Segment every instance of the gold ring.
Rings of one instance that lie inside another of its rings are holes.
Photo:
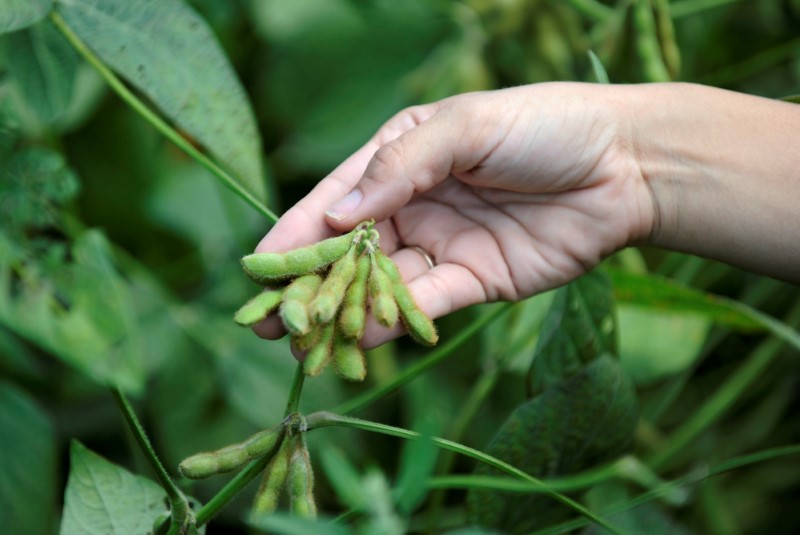
[[[435,259],[425,250],[419,246],[413,246],[413,249],[417,252],[423,257],[429,268],[429,269],[433,269],[436,265]]]

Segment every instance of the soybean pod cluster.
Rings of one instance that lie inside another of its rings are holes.
[[[317,376],[331,361],[336,372],[346,380],[361,381],[366,377],[366,365],[361,343],[369,310],[379,324],[391,328],[401,320],[412,338],[423,345],[434,346],[438,340],[438,334],[432,321],[417,305],[393,261],[380,250],[378,234],[373,221],[361,222],[353,231],[312,245],[284,253],[258,253],[245,256],[241,262],[246,276],[266,288],[237,311],[233,319],[240,325],[251,326],[277,311],[295,346],[307,353],[303,365],[305,375]]]
[[[262,431],[237,444],[230,445],[214,451],[199,453],[184,459],[179,466],[180,474],[190,479],[203,479],[214,475],[240,470],[250,462],[262,457],[269,459],[262,482],[255,496],[252,509],[254,515],[270,514],[276,510],[282,493],[287,494],[291,513],[299,517],[316,518],[317,510],[313,492],[314,484],[314,474],[305,438],[305,420],[300,414],[292,414],[276,428]]]

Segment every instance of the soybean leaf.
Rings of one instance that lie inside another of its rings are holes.
[[[260,138],[249,101],[232,68],[205,21],[180,0],[58,0],[57,9],[70,28],[95,51],[100,58],[151,99],[162,112],[201,144],[230,171],[246,190],[263,202],[266,196]]]
[[[76,176],[66,165],[62,156],[54,152],[43,149],[29,149],[13,156],[7,164],[0,166],[0,226],[10,237],[25,234],[33,228],[38,229],[56,223],[62,206],[74,198],[78,190],[79,186]]]
[[[500,320],[491,322],[481,333],[482,352],[489,362],[499,364],[503,369],[522,374],[528,371],[534,357],[534,350],[538,341],[541,327],[556,292],[550,291],[524,300],[513,305],[512,309]],[[505,306],[501,304],[493,306]]]
[[[71,102],[79,64],[78,54],[49,20],[45,20],[27,29],[11,34],[8,38],[7,46],[13,51],[8,57],[7,63],[16,110],[23,124],[28,125],[26,129],[34,132],[52,124],[66,113]]]
[[[746,305],[692,288],[653,274],[637,274],[609,268],[608,273],[613,284],[615,297],[619,301],[674,312],[687,312],[700,314],[720,324],[743,330],[759,330],[764,326],[753,317]]]
[[[56,448],[55,431],[47,416],[25,392],[8,383],[0,383],[0,443],[2,447],[0,458],[0,516],[5,534],[47,535],[53,532],[53,509],[55,505],[56,471]]]
[[[70,450],[70,472],[65,493],[65,506],[60,535],[128,535],[134,533],[148,533],[158,515],[165,511],[166,496],[160,486],[149,479],[135,475],[95,454],[77,441],[73,441]]]
[[[45,17],[51,9],[52,5],[52,0],[0,0],[0,34],[17,30],[28,27]]]
[[[108,243],[98,231],[88,231],[79,237],[72,249],[74,262],[49,268],[52,272],[42,275],[43,266],[29,258],[23,263],[0,263],[0,323],[100,383],[116,385],[130,392],[138,392],[144,384],[145,368],[138,345],[136,320],[132,314],[129,291],[112,264]],[[14,271],[23,271],[28,275],[22,280],[15,280]],[[52,260],[52,264],[58,264],[59,258],[56,254]]]
[[[557,290],[542,325],[532,364],[529,370],[528,386],[531,397],[548,387],[580,371],[585,365],[604,353],[616,355],[616,326],[612,288],[606,276],[598,271],[594,271]]]
[[[700,354],[712,324],[711,320],[706,316],[699,314],[627,305],[619,305],[618,316],[620,337],[619,344],[619,354],[621,363],[637,384],[646,385],[688,369],[695,361]]]
[[[574,473],[623,454],[632,444],[634,430],[638,419],[637,402],[632,384],[615,358],[605,355],[594,360],[575,375],[559,383],[552,384],[538,396],[517,408],[504,424],[486,451],[535,477],[546,478]],[[572,512],[556,505],[547,497],[533,495],[525,496],[495,491],[471,490],[468,496],[468,513],[471,521],[485,527],[496,528],[514,533],[525,533],[568,517]],[[481,465],[474,471],[478,475],[502,475],[497,470]]]

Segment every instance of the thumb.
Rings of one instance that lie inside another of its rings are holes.
[[[481,161],[480,150],[466,150],[467,147],[476,147],[475,139],[470,141],[463,116],[443,109],[431,118],[378,148],[367,165],[364,173],[353,189],[334,204],[325,213],[332,227],[346,229],[361,221],[373,218],[378,222],[390,217],[408,202],[414,194],[428,191],[453,173],[469,170]]]

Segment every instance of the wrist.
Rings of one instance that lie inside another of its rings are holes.
[[[800,196],[800,157],[790,141],[800,125],[800,108],[776,101],[698,85],[674,83],[623,87],[619,95],[625,102],[623,123],[630,149],[652,198],[653,224],[646,242],[661,247],[705,256],[781,277],[796,278],[800,261],[800,248],[788,229],[797,227],[800,221],[796,207]]]

